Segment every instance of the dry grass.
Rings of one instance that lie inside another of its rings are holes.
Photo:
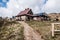
[[[0,27],[0,40],[24,40],[23,29],[24,31],[24,29],[21,24],[14,21],[9,21],[11,22],[7,21],[6,23],[6,20],[4,24],[4,21],[2,27]],[[14,31],[18,28],[19,28],[16,32]]]
[[[51,23],[55,23],[56,22],[44,21],[45,22],[37,21],[27,21],[27,23],[39,33],[40,33],[41,36],[42,34],[42,38],[46,40],[60,40],[60,36],[57,35],[53,38],[51,35]]]

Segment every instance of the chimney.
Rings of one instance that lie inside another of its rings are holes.
[[[29,9],[30,8],[26,8],[25,10]]]

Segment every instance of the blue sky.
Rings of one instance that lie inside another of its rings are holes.
[[[4,1],[5,0],[0,0],[0,7],[7,7],[7,2],[10,0],[6,0]],[[42,4],[44,4],[49,0],[44,0],[44,3]]]
[[[60,0],[28,0],[30,1],[26,0],[0,0],[0,16],[6,17],[7,15],[9,17],[17,15],[18,13],[26,8],[31,8],[34,13],[34,14],[42,12],[51,13],[56,13],[54,12],[59,13],[60,11],[60,7],[59,3],[60,5]]]
[[[10,0],[0,0],[0,7],[7,7],[7,2]]]
[[[46,0],[28,0],[30,1],[26,0],[0,0],[0,15],[4,17],[9,16],[9,17],[17,15],[18,13],[26,8],[31,8],[35,14],[38,13],[42,12],[40,11],[42,6],[48,1]],[[13,13],[14,13],[14,14],[13,15]]]

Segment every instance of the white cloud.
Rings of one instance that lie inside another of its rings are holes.
[[[31,8],[32,9],[34,13],[39,13],[42,5],[43,5],[43,4],[45,0],[28,0],[30,1],[26,0],[18,0],[17,3],[18,3],[20,8],[24,9],[27,8]]]
[[[7,4],[7,8],[0,7],[0,15],[4,17],[8,16],[9,17],[10,17],[17,14],[18,13],[17,9],[18,10],[15,4],[17,3],[13,0],[10,0]]]
[[[7,8],[0,8],[0,15],[5,16],[3,17],[7,16],[12,17],[10,16],[16,15],[21,11],[25,9],[26,8],[31,8],[32,9],[34,13],[39,13],[41,9],[41,8],[43,5],[45,0],[9,0],[9,2],[7,4]],[[5,2],[5,1],[4,0],[4,2]]]
[[[48,13],[56,13],[54,12],[59,13],[60,11],[60,0],[48,0],[48,1],[44,6],[42,10],[43,10]]]
[[[9,15],[10,17],[12,13],[12,11],[7,10],[9,9],[4,8],[0,8],[0,15],[3,17],[5,17]]]

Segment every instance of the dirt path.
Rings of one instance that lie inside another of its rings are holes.
[[[42,36],[40,35],[36,32],[32,29],[34,28],[31,28],[28,24],[24,22],[20,22],[24,27],[24,32],[25,40],[44,40],[40,37]]]

